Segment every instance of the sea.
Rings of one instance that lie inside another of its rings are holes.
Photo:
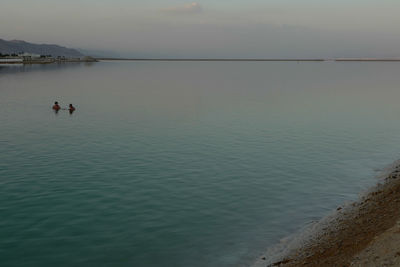
[[[210,62],[103,61],[95,63],[0,66],[0,266],[131,266],[202,267],[249,266],[268,249],[328,214],[344,203],[358,199],[359,194],[380,181],[378,177],[382,170],[400,157],[400,63],[392,62]],[[77,108],[71,115],[66,109],[56,113],[50,108],[56,100],[64,109],[71,103]]]

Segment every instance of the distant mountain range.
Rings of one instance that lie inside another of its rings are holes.
[[[7,41],[0,38],[0,53],[5,54],[9,54],[16,53],[18,54],[22,52],[26,53],[30,53],[42,55],[51,55],[54,57],[60,56],[71,57],[80,57],[84,56],[82,53],[75,49],[68,48],[57,45],[51,44],[35,44],[27,42],[20,40],[15,40]]]

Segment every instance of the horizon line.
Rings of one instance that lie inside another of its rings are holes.
[[[350,61],[356,61],[360,62],[365,61],[369,62],[373,61],[380,62],[400,62],[400,58],[129,58],[107,57],[94,57],[98,60],[129,61],[249,61],[247,62],[254,61],[264,61],[279,62],[279,61],[283,62],[288,61],[288,62],[293,61],[305,61],[314,62],[335,61],[339,62]]]

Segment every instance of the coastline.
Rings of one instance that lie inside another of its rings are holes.
[[[303,266],[400,266],[400,162],[397,161],[381,175],[381,181],[365,193],[356,201],[340,207],[332,214],[325,217],[311,227],[293,247],[288,246],[283,254],[275,259],[263,254],[252,267],[278,266],[282,267]]]
[[[12,65],[18,64],[19,65],[23,65],[42,64],[51,64],[58,63],[56,64],[67,63],[79,63],[98,62],[98,60],[93,58],[87,57],[89,58],[78,59],[80,58],[62,59],[47,59],[23,60],[17,59],[14,61],[5,61],[0,58],[0,64],[3,65],[11,64]]]
[[[97,60],[102,61],[168,61],[177,62],[184,61],[182,62],[189,61],[212,62],[400,62],[400,58],[118,58],[98,57]]]
[[[272,58],[208,58],[115,58],[97,57],[99,58],[81,59],[70,59],[60,60],[56,59],[48,60],[34,60],[14,61],[16,62],[8,61],[2,61],[0,57],[0,64],[4,65],[11,64],[45,64],[58,63],[81,62],[88,62],[111,61],[154,61],[177,62],[343,62],[400,62],[400,58],[335,58],[331,59],[327,58],[290,58],[286,59]]]

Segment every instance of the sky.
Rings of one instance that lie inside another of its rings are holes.
[[[187,58],[191,57],[212,58],[272,58],[355,57],[400,57],[400,0],[394,0],[212,0],[181,1],[177,0],[0,0],[0,38],[8,40],[17,39],[37,43],[53,43],[69,47],[100,51],[113,51],[116,55],[138,57],[156,57]]]

